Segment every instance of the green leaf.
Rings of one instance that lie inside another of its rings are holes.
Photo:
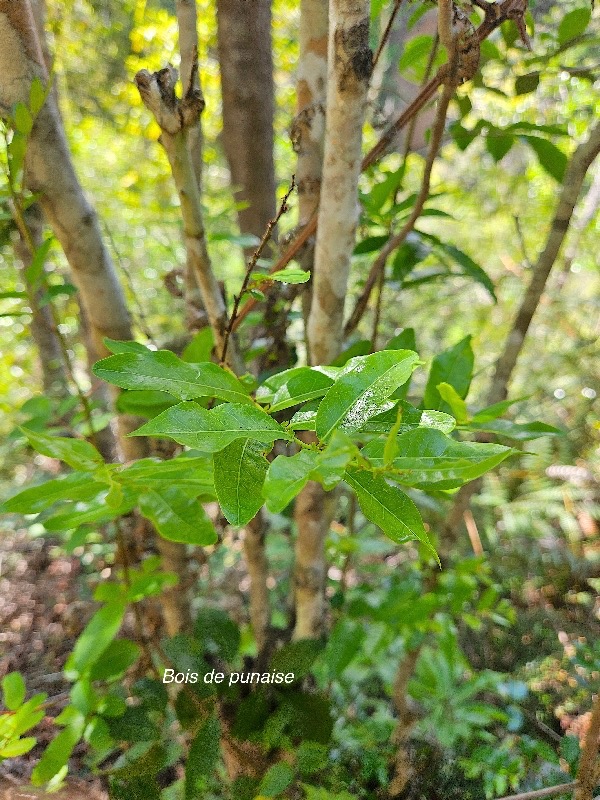
[[[33,119],[31,113],[25,104],[20,102],[15,105],[13,112],[14,125],[17,131],[25,136],[28,136],[32,129],[33,125]]]
[[[422,410],[401,399],[397,404],[378,415],[371,418],[361,430],[367,433],[382,433],[387,435],[397,421],[398,409],[402,408],[402,418],[398,432],[403,433],[420,427],[436,429],[449,434],[456,426],[456,421],[453,416],[442,412],[427,409]]]
[[[230,524],[237,526],[244,525],[254,518],[263,504],[263,486],[269,464],[263,453],[264,447],[251,439],[239,439],[214,455],[214,469],[216,493],[222,512]]]
[[[393,337],[387,344],[384,349],[389,350],[407,350],[416,351],[416,340],[415,329],[410,327],[404,329],[398,334]]]
[[[524,396],[518,398],[499,402],[481,410],[472,416],[471,423],[483,423],[497,418],[501,416],[512,406],[517,403],[521,402],[531,396]]]
[[[388,485],[382,477],[373,475],[367,471],[356,469],[349,469],[346,474],[345,481],[354,489],[361,509],[366,518],[379,527],[393,541],[398,544],[413,540],[417,540],[421,542],[431,551],[435,553],[427,535],[418,509],[409,497],[399,490]]]
[[[346,468],[353,459],[360,456],[360,452],[356,444],[346,435],[339,430],[335,430],[324,449],[318,453],[310,478],[322,484],[325,490],[329,491],[344,479]]]
[[[474,361],[474,357],[471,345],[471,336],[467,336],[453,347],[434,357],[428,378],[424,395],[423,406],[428,409],[449,411],[449,407],[444,402],[437,388],[440,383],[446,383],[452,386],[461,398],[466,398],[471,383]]]
[[[153,418],[175,404],[177,402],[173,396],[165,392],[153,390],[128,391],[124,390],[118,396],[116,405],[118,412],[146,417],[150,419]]]
[[[316,464],[317,452],[313,451],[302,450],[295,455],[290,457],[279,455],[270,463],[263,488],[263,494],[266,500],[267,509],[274,513],[280,513],[302,489],[309,479],[310,473]]]
[[[5,758],[7,759],[17,757],[30,751],[37,743],[37,739],[33,737],[28,737],[16,740],[11,742],[0,748],[0,759]]]
[[[283,283],[292,284],[297,284],[306,283],[310,278],[310,272],[305,271],[297,268],[288,268],[274,272],[269,275],[270,280],[278,281]]]
[[[423,428],[401,434],[397,437],[397,450],[398,454],[386,476],[405,485],[420,488],[450,489],[457,488],[487,472],[518,451],[496,444],[455,441],[437,430]],[[362,453],[377,467],[384,467],[383,442],[373,441],[363,448]]]
[[[580,36],[584,33],[591,19],[591,9],[588,7],[577,8],[571,11],[564,16],[559,26],[558,33],[559,42],[561,46],[570,40]]]
[[[517,76],[515,80],[515,95],[520,96],[534,92],[538,88],[540,81],[540,72],[535,71],[523,75]]]
[[[119,639],[111,642],[97,661],[93,664],[90,674],[90,680],[94,681],[99,680],[103,680],[107,681],[116,679],[122,675],[136,662],[140,655],[141,649],[139,645],[127,639]]]
[[[563,181],[568,162],[568,158],[558,147],[548,140],[535,136],[531,136],[521,135],[520,138],[528,144],[535,153],[541,166],[556,180],[560,183]]]
[[[459,424],[466,423],[469,419],[469,413],[465,402],[450,384],[443,382],[436,387],[440,395],[450,408],[454,417]]]
[[[502,160],[504,157],[510,150],[514,144],[515,139],[512,135],[503,134],[496,129],[489,131],[486,137],[486,148],[496,163]]]
[[[418,361],[417,353],[406,350],[385,350],[366,356],[359,356],[350,360],[342,370],[334,385],[329,390],[320,404],[316,418],[316,431],[321,441],[329,438],[335,429],[350,432],[359,430],[369,418],[380,411],[382,403],[399,387],[409,379]]]
[[[315,429],[316,416],[320,402],[320,400],[313,400],[302,406],[293,416],[287,425],[287,429],[291,431],[295,430],[314,431]]]
[[[47,90],[40,78],[36,76],[33,80],[30,88],[29,99],[29,105],[31,113],[35,118],[45,103],[47,95]]]
[[[269,404],[271,413],[324,396],[334,382],[335,371],[330,368],[325,369],[304,367],[290,369],[271,377],[258,388],[256,395],[257,401]]]
[[[94,614],[78,638],[65,666],[66,671],[80,674],[99,659],[117,634],[121,626],[126,607],[125,603],[121,601],[116,601],[107,604]]]
[[[259,786],[258,793],[264,797],[275,797],[281,794],[292,782],[294,778],[294,773],[290,766],[283,761],[272,766],[264,775]]]
[[[299,681],[308,675],[316,658],[323,648],[323,644],[317,640],[309,639],[300,639],[285,645],[275,652],[271,660],[270,670],[286,673],[294,673],[294,681]]]
[[[55,238],[50,236],[37,248],[31,262],[25,271],[25,278],[32,288],[36,288],[39,283],[44,271],[44,265],[49,251]]]
[[[214,335],[211,327],[208,326],[203,328],[197,333],[189,344],[184,349],[182,355],[182,360],[189,363],[193,363],[210,362],[212,351],[214,347]]]
[[[136,505],[136,496],[130,492],[124,493],[121,505],[109,506],[107,500],[109,493],[105,490],[100,493],[82,509],[72,505],[65,511],[60,509],[44,521],[44,525],[48,531],[57,531],[62,532],[72,530],[86,524],[107,522],[131,511]]]
[[[498,434],[517,441],[524,441],[531,440],[545,436],[551,436],[564,435],[564,431],[560,429],[542,422],[516,423],[509,420],[505,420],[499,419],[487,421],[476,421],[473,419],[468,427],[471,430],[483,431]]]
[[[239,626],[222,610],[215,608],[202,608],[196,619],[194,629],[195,636],[203,645],[204,649],[214,656],[215,655],[227,662],[231,662],[235,657],[239,649],[241,637]]]
[[[327,369],[330,376],[336,377],[329,371],[338,367],[342,367],[352,358],[363,355],[368,355],[371,351],[371,344],[370,340],[357,340],[347,348],[332,362],[331,366],[322,369]]]
[[[208,411],[195,403],[181,403],[170,408],[135,431],[135,436],[165,436],[173,439],[177,442],[197,449],[206,453],[216,453],[240,438],[251,439],[268,444],[280,439],[290,439],[291,435],[266,413],[257,407],[237,404],[222,404]]]
[[[84,440],[65,437],[57,437],[35,432],[22,426],[21,431],[26,437],[33,448],[44,455],[61,460],[76,470],[94,470],[99,466],[104,463],[102,457],[93,445]]]
[[[423,78],[425,71],[433,46],[433,37],[430,35],[420,35],[413,38],[405,45],[404,50],[399,62],[399,68],[401,72],[409,71],[411,76],[419,80]]]
[[[3,701],[6,708],[10,711],[15,711],[24,701],[26,693],[26,688],[24,679],[20,672],[14,671],[5,676],[2,680]]]
[[[388,240],[389,239],[389,235],[380,235],[378,236],[371,236],[364,239],[355,246],[353,253],[355,255],[361,255],[370,253],[375,251],[379,251]],[[385,186],[386,192],[381,203],[378,207],[382,206],[389,193],[387,182],[386,180],[383,184],[376,184],[375,189],[381,186]],[[373,197],[373,191],[372,189],[370,197]]]
[[[30,514],[37,513],[50,507],[60,500],[82,501],[91,500],[99,494],[105,488],[99,483],[95,482],[89,473],[73,473],[65,477],[48,481],[39,485],[24,490],[5,501],[0,507],[3,512]]]
[[[354,658],[360,651],[360,647],[366,635],[364,628],[356,622],[346,618],[342,618],[336,624],[329,636],[323,660],[327,666],[330,678],[338,679]]]
[[[463,273],[482,285],[489,293],[495,301],[496,297],[493,283],[481,266],[476,263],[473,259],[460,249],[453,245],[442,242],[440,242],[441,249],[457,263],[462,269]]]
[[[186,452],[166,461],[150,458],[140,460],[120,470],[118,474],[118,479],[123,485],[138,489],[147,489],[159,484],[167,486],[174,484],[180,489],[184,490],[190,496],[196,497],[201,496],[210,499],[214,499],[214,483],[212,458],[208,455],[196,455],[191,452]]]
[[[220,724],[216,718],[211,717],[202,725],[191,744],[185,768],[185,800],[198,800],[198,788],[202,789],[202,786],[198,787],[198,781],[212,773],[218,762],[220,755]]]
[[[145,354],[151,351],[146,346],[138,342],[130,340],[131,341],[122,341],[114,340],[106,336],[103,340],[105,347],[113,354],[119,354],[134,353]]]
[[[139,495],[139,507],[142,514],[153,523],[161,536],[170,541],[203,546],[214,544],[217,540],[217,535],[204,510],[196,498],[190,497],[176,485],[168,486],[158,485]]]
[[[183,361],[169,350],[133,353],[122,353],[111,356],[96,363],[93,369],[95,375],[122,388],[139,390],[146,389],[165,391],[181,400],[190,400],[201,397],[215,397],[230,402],[251,404],[252,401],[243,385],[233,374],[211,362],[191,365]]]
[[[78,719],[59,733],[50,743],[32,772],[31,781],[33,785],[39,786],[49,781],[65,767],[76,745],[82,736],[85,719],[82,714]]]

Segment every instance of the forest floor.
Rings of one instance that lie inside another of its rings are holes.
[[[23,674],[29,695],[44,691],[52,701],[52,716],[56,715],[68,699],[69,684],[65,680],[62,672],[65,661],[93,609],[91,600],[82,600],[81,563],[79,559],[61,554],[48,538],[31,538],[27,531],[4,529],[0,534],[0,677],[16,669]],[[51,795],[32,787],[28,782],[32,767],[56,732],[50,718],[45,718],[35,731],[39,744],[26,756],[10,759],[0,764],[0,800],[29,800],[46,797],[56,800],[103,800],[106,796],[96,783],[75,777],[68,780],[64,789]],[[86,771],[79,752],[71,759],[72,774],[84,776]]]

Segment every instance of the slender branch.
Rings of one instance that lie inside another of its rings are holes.
[[[578,784],[574,800],[593,800],[594,789],[600,779],[600,770],[598,764],[598,753],[600,734],[600,693],[598,693],[594,703],[582,753],[580,759],[577,777]]]
[[[228,346],[231,335],[234,329],[238,315],[241,300],[247,289],[250,282],[252,273],[266,246],[272,237],[274,229],[277,224],[283,215],[289,210],[288,201],[296,186],[295,181],[295,175],[292,175],[291,182],[289,187],[281,203],[276,216],[269,221],[259,245],[249,260],[240,291],[234,300],[234,306],[224,335],[223,344],[220,361],[224,363],[226,359]]]
[[[394,22],[396,18],[403,0],[395,0],[395,4],[385,29],[375,53],[373,57],[373,70],[377,65],[383,50],[390,36]]]
[[[363,290],[345,327],[345,334],[348,335],[354,331],[361,319],[368,305],[371,293],[379,278],[380,274],[384,272],[388,257],[395,250],[405,241],[423,210],[426,201],[429,195],[432,169],[442,141],[449,104],[454,92],[455,87],[451,84],[446,84],[440,100],[431,134],[431,138],[422,181],[421,188],[410,216],[400,232],[388,240],[373,263]]]
[[[531,791],[499,798],[496,800],[542,800],[540,799],[554,796],[560,794],[571,792],[577,787],[577,782],[571,782],[544,789]]]

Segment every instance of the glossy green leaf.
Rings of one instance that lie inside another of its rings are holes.
[[[220,724],[216,718],[211,717],[200,728],[191,744],[186,762],[185,773],[185,790],[184,794],[185,800],[197,800],[199,796],[198,791],[202,786],[198,787],[198,781],[211,774],[218,762],[220,755]]]
[[[25,737],[27,738],[20,739],[10,742],[4,746],[0,746],[0,759],[14,758],[25,754],[31,750],[37,743],[37,739],[33,737]]]
[[[316,451],[302,450],[293,456],[289,457],[279,455],[270,463],[263,488],[263,494],[266,500],[266,506],[271,512],[280,513],[302,489],[309,479],[310,473],[315,466],[318,455]]]
[[[78,638],[65,666],[66,671],[80,674],[97,661],[116,636],[120,628],[127,605],[121,601],[115,601],[107,604],[94,614]]]
[[[111,356],[96,363],[93,369],[95,375],[122,388],[138,390],[146,389],[164,391],[182,400],[190,400],[201,397],[215,397],[230,402],[251,404],[252,402],[244,386],[233,374],[213,363],[190,364],[183,361],[169,350],[132,353],[122,353]]]
[[[414,328],[409,327],[404,329],[398,334],[393,337],[386,345],[384,349],[389,350],[409,350],[416,351],[416,336]]]
[[[506,459],[518,451],[496,444],[469,442],[459,442],[446,436],[437,430],[423,428],[398,435],[397,441],[397,455],[386,475],[397,482],[410,486],[420,488],[450,489],[457,488],[489,471]],[[364,447],[362,453],[377,467],[384,466],[383,444],[379,441],[373,441]]]
[[[478,423],[487,422],[491,420],[496,419],[501,416],[510,408],[517,403],[521,402],[530,396],[524,396],[518,398],[499,402],[485,408],[474,414],[471,420],[472,423]]]
[[[95,482],[89,473],[74,473],[62,478],[48,481],[20,492],[7,500],[0,507],[1,511],[14,513],[31,514],[40,512],[63,500],[80,501],[92,500],[105,488],[99,483]]]
[[[114,340],[106,336],[103,340],[105,347],[113,354],[118,354],[135,353],[146,354],[151,351],[144,345],[136,341],[124,341]]]
[[[308,431],[314,431],[315,429],[317,411],[320,404],[320,400],[314,400],[307,403],[298,410],[292,417],[286,427],[291,431],[297,430]]]
[[[280,439],[290,439],[291,435],[266,413],[256,407],[237,404],[223,404],[209,411],[194,403],[182,403],[170,408],[141,427],[132,435],[141,436],[160,436],[172,438],[179,443],[195,448],[206,453],[215,453],[241,438],[248,438],[267,444]]]
[[[197,456],[187,452],[166,461],[150,458],[139,460],[118,472],[118,480],[124,485],[137,489],[141,488],[146,489],[158,484],[170,485],[174,484],[190,496],[214,497],[214,483],[212,458],[208,455]]]
[[[328,441],[326,447],[318,453],[310,478],[321,483],[326,491],[331,490],[344,479],[346,469],[352,460],[360,456],[360,452],[356,444],[343,432],[336,430]]]
[[[216,494],[224,516],[232,525],[239,526],[244,525],[254,518],[263,504],[263,487],[269,464],[263,453],[265,447],[251,439],[239,439],[214,455],[214,474]]]
[[[361,509],[366,518],[376,525],[391,539],[398,544],[417,539],[434,552],[424,527],[419,511],[411,499],[396,487],[392,487],[380,476],[376,476],[365,470],[349,469],[346,474],[345,480],[355,492]]]
[[[113,680],[119,677],[123,674],[136,662],[140,655],[141,649],[139,645],[127,639],[118,639],[111,642],[98,660],[93,664],[90,674],[90,680]]]
[[[440,383],[446,383],[452,386],[461,398],[466,398],[471,383],[474,361],[473,351],[471,345],[471,336],[467,336],[455,345],[442,353],[434,357],[430,370],[424,394],[423,405],[427,409],[449,411],[449,407],[444,402],[437,388]]]
[[[360,429],[369,418],[380,411],[382,403],[399,387],[409,379],[418,361],[417,353],[406,350],[385,350],[366,356],[361,356],[351,359],[342,370],[335,383],[322,400],[316,416],[316,432],[321,440],[328,439],[336,428],[348,433]]]
[[[456,426],[456,421],[454,417],[446,413],[428,409],[420,409],[401,399],[389,409],[369,419],[360,432],[388,434],[397,419],[398,406],[402,408],[402,417],[398,432],[403,433],[420,427],[436,429],[449,434]]]
[[[273,413],[308,401],[325,395],[334,382],[334,377],[337,371],[330,368],[323,369],[318,368],[300,367],[284,371],[267,380],[257,391],[256,395],[257,401],[270,404],[269,411]]]
[[[99,466],[104,463],[102,457],[93,445],[84,440],[66,437],[58,437],[36,432],[24,427],[20,429],[33,448],[44,455],[60,460],[77,470],[94,470]]]
[[[119,503],[111,506],[107,501],[110,493],[104,490],[82,508],[71,505],[65,509],[61,508],[44,520],[44,526],[49,531],[63,532],[73,530],[82,525],[107,522],[128,513],[135,507],[137,498],[135,494],[127,491],[123,493]]]
[[[21,673],[16,670],[4,676],[2,680],[3,703],[9,711],[15,711],[24,701],[26,693],[26,689],[25,682]]]
[[[152,522],[162,537],[170,541],[201,546],[215,544],[217,537],[212,524],[198,500],[190,497],[175,484],[171,486],[158,485],[139,495],[139,508],[141,513]]]
[[[117,410],[122,413],[145,417],[151,419],[177,403],[177,401],[172,395],[165,392],[153,390],[124,390],[119,394],[116,404]]]

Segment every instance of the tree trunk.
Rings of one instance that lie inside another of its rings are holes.
[[[103,242],[97,215],[85,196],[75,172],[54,93],[50,94],[35,121],[29,139],[25,163],[26,184],[31,191],[40,195],[40,205],[64,251],[73,273],[89,323],[93,348],[99,354],[107,354],[103,339],[109,337],[118,340],[132,339],[131,322],[124,295],[109,253]],[[16,102],[28,103],[31,83],[36,77],[47,83],[48,78],[45,62],[29,0],[0,0],[0,69],[3,77],[0,87],[0,114],[7,116]],[[149,454],[148,442],[141,437],[127,438],[126,434],[139,425],[139,420],[122,415],[119,419],[120,443],[124,458],[129,461]],[[172,599],[180,606],[171,616],[186,619],[185,594],[179,593]],[[161,550],[163,540],[158,537],[157,545]]]
[[[260,238],[276,212],[276,191],[273,151],[274,88],[271,43],[271,0],[217,0],[218,46],[222,88],[223,144],[238,202],[247,204],[238,213],[240,228],[243,234],[252,234]]]
[[[369,48],[369,3],[365,0],[331,0],[328,63],[327,107],[323,175],[315,252],[312,305],[308,325],[310,356],[313,364],[329,364],[342,349],[344,304],[359,211],[357,189],[361,166],[362,128],[365,116],[368,84],[372,68],[372,54]]]
[[[314,261],[312,301],[308,323],[308,343],[311,362],[315,364],[329,364],[342,350],[344,303],[358,217],[358,181],[361,169],[362,128],[365,116],[368,85],[372,67],[372,54],[369,48],[369,3],[364,0],[331,0],[329,24],[325,138],[318,224]],[[324,592],[326,573],[324,545],[330,522],[325,493],[320,485],[310,482],[296,500],[295,517],[298,531],[294,575],[295,599],[295,639],[319,637],[324,627]],[[307,51],[299,88],[299,104],[322,96],[323,62],[323,9],[310,4],[311,12],[319,14],[321,30],[305,29]],[[299,177],[305,181],[302,214],[312,214],[319,191],[319,120],[323,110],[315,107],[307,144],[306,172]],[[299,153],[303,154],[301,135]]]

